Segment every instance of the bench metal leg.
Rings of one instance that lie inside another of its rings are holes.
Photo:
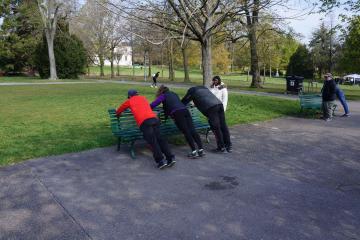
[[[132,159],[135,159],[136,158],[135,151],[134,147],[135,141],[132,141],[130,144],[130,154]]]
[[[120,137],[118,138],[117,147],[117,151],[120,151],[120,147],[121,141]]]

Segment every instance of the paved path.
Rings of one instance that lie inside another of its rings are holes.
[[[63,82],[59,81],[47,82],[10,82],[0,83],[0,87],[3,86],[17,86],[38,85],[51,85],[74,84],[86,84],[105,83],[126,84],[144,86],[150,86],[149,82],[130,81],[124,80],[93,80],[91,81],[79,81]],[[299,98],[295,95],[289,95],[272,93],[252,91],[238,90],[229,90],[229,92],[233,93],[237,93],[249,95],[266,96],[268,96],[280,98],[293,100],[297,100]],[[188,88],[194,85],[188,84],[176,83],[172,84],[170,83],[166,83],[167,86],[173,88]]]
[[[0,169],[0,239],[73,239],[170,240],[177,239],[232,240],[236,239],[273,240],[283,239],[292,240],[351,240],[360,239],[360,104],[350,103],[354,114],[349,118],[336,117],[331,123],[312,119],[284,118],[256,124],[235,126],[231,130],[235,152],[231,154],[216,155],[209,152],[204,159],[190,160],[185,158],[186,146],[173,148],[178,160],[176,167],[162,171],[155,169],[148,150],[140,143],[137,149],[138,159],[132,161],[126,152],[115,152],[115,146],[111,147],[32,160]]]

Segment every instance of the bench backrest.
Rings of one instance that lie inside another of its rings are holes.
[[[111,128],[112,132],[115,136],[120,136],[124,138],[132,138],[130,139],[138,138],[142,138],[142,134],[140,131],[130,110],[128,109],[121,114],[120,118],[116,117],[116,109],[109,109],[108,112],[109,112]],[[162,107],[158,107],[154,109],[154,110],[161,122],[160,129],[161,133],[167,135],[179,131],[171,118],[166,118],[164,111]],[[197,108],[189,105],[188,110],[190,111],[193,121],[194,125],[196,129],[204,129],[208,128],[208,124],[201,116],[201,114]]]
[[[299,95],[300,100],[300,104],[302,108],[320,108],[322,104],[322,99],[321,95],[315,94],[301,94],[303,95]]]

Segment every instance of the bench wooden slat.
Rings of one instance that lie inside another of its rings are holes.
[[[111,129],[114,136],[118,138],[118,151],[120,148],[120,144],[125,143],[131,143],[131,155],[134,159],[135,155],[133,147],[135,141],[143,138],[142,133],[137,125],[133,116],[130,110],[124,111],[118,119],[116,116],[116,109],[109,109],[108,111],[110,119]],[[178,129],[174,122],[169,116],[167,119],[161,106],[154,109],[154,110],[161,122],[160,127],[160,133],[163,135],[176,135],[181,133]],[[195,129],[199,132],[204,132],[207,136],[209,129],[209,125],[201,115],[201,114],[197,108],[193,106],[189,106],[188,109],[192,117]]]

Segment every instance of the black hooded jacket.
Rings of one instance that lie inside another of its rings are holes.
[[[204,114],[212,107],[222,104],[222,102],[207,88],[203,86],[198,86],[194,87],[191,87],[187,92],[185,96],[183,97],[182,102],[186,105],[191,101],[193,101],[195,105],[199,110],[201,112]]]
[[[322,100],[325,101],[334,101],[336,98],[336,84],[334,80],[332,79],[333,80],[328,80],[324,81],[324,84],[322,90]]]

